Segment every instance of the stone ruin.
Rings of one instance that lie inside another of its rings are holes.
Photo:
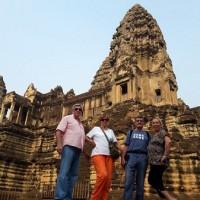
[[[145,116],[147,122],[144,128],[151,132],[150,123],[151,119],[155,116],[159,116],[164,123],[164,127],[167,131],[172,139],[171,158],[171,165],[164,177],[167,188],[175,193],[183,193],[188,196],[194,193],[200,194],[200,165],[199,161],[200,155],[200,107],[194,108],[190,108],[185,104],[183,100],[177,98],[177,92],[178,88],[175,75],[172,67],[172,63],[167,53],[165,40],[159,27],[155,19],[140,5],[136,3],[126,14],[113,36],[108,57],[103,61],[95,76],[89,91],[79,95],[75,95],[73,88],[64,95],[62,86],[58,86],[45,94],[40,93],[31,82],[23,97],[13,92],[7,93],[6,86],[1,75],[0,78],[0,189],[4,188],[19,191],[22,195],[22,199],[32,191],[41,197],[42,192],[46,185],[54,187],[56,182],[59,163],[59,156],[56,151],[55,134],[55,129],[62,117],[67,114],[71,113],[71,106],[75,103],[80,103],[84,106],[83,122],[87,133],[93,126],[98,124],[98,116],[103,112],[108,113],[111,119],[110,123],[110,127],[114,130],[120,144],[123,144],[127,131],[132,127],[132,119],[139,114]],[[111,199],[115,198],[120,199],[116,195],[120,196],[123,192],[124,176],[124,172],[120,165],[120,159],[115,164],[111,193]],[[95,180],[95,172],[93,167],[82,158],[79,176],[79,180],[89,180],[92,191]],[[145,187],[145,191],[147,195],[153,193],[153,191],[146,182]],[[88,151],[92,150],[87,146]]]

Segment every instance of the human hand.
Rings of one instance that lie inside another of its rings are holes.
[[[96,145],[96,144],[93,139],[92,139],[88,137],[86,137],[86,141],[93,149]]]
[[[56,149],[57,151],[60,155],[61,155],[63,148],[60,144],[59,147],[58,145]]]
[[[96,147],[96,143],[93,141],[92,140],[91,145],[92,148]]]
[[[121,157],[121,165],[124,169],[126,163],[126,159],[125,161],[124,157]]]
[[[165,164],[166,160],[167,162],[168,156],[164,155],[163,156],[161,159],[161,163],[164,164]]]
[[[86,160],[89,162],[91,161],[91,157],[90,154],[86,153],[88,152],[83,152]]]

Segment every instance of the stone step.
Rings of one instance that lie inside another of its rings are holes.
[[[180,193],[170,192],[170,194],[178,200],[199,200],[200,198],[200,193],[195,194],[193,193]],[[108,200],[123,200],[123,191],[111,191],[111,194]],[[147,200],[160,200],[159,196],[155,193],[147,194],[145,192],[144,199]],[[131,199],[135,199],[135,193],[134,191],[133,198]]]

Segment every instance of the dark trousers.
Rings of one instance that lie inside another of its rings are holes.
[[[155,189],[157,190],[158,194],[160,197],[164,197],[160,191],[166,190],[165,189],[165,188],[163,184],[162,176],[167,167],[163,165],[151,165],[150,168],[148,179],[149,184]]]

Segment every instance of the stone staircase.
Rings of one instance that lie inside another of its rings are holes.
[[[184,111],[179,110],[174,107],[170,108],[166,107],[159,108],[147,105],[142,105],[130,100],[117,105],[111,106],[104,111],[110,115],[110,126],[114,131],[120,144],[123,145],[127,131],[131,129],[133,118],[138,115],[146,116],[147,122],[144,129],[151,132],[150,122],[153,116],[158,115],[162,118],[165,128],[172,139],[171,158],[170,166],[164,174],[164,182],[167,189],[175,194],[180,194],[184,199],[184,195],[188,197],[192,194],[199,194],[200,188],[200,170],[199,166],[200,144],[199,134],[200,130],[199,125],[194,123],[194,119],[188,120],[184,115]],[[29,191],[33,191],[38,188],[42,190],[44,184],[54,184],[58,173],[59,158],[55,150],[55,139],[54,128],[46,128],[38,130],[29,131],[25,129],[19,129],[13,126],[0,127],[0,188],[15,189],[20,189],[20,196]],[[115,169],[112,183],[111,198],[117,199],[116,194],[123,194],[124,178],[124,170],[121,168],[120,159],[115,162]],[[81,179],[90,180],[91,190],[95,180],[95,175],[93,167],[82,158],[81,161],[79,174]],[[155,191],[151,189],[146,179],[145,186],[145,190],[146,198],[156,198]],[[98,116],[94,116],[92,125],[99,125]],[[35,197],[26,197],[30,199]]]
[[[177,193],[189,194],[196,193],[200,193],[200,169],[199,164],[200,146],[200,141],[199,137],[200,129],[198,125],[194,124],[195,121],[193,117],[190,120],[185,117],[185,113],[191,113],[190,111],[186,111],[183,109],[179,108],[179,110],[175,107],[170,107],[166,106],[161,109],[151,106],[134,104],[133,102],[128,101],[123,104],[113,106],[110,110],[107,110],[107,114],[112,113],[110,121],[111,126],[115,132],[117,137],[120,144],[123,144],[126,132],[130,129],[131,125],[131,119],[138,115],[142,115],[146,117],[148,123],[145,125],[145,129],[151,132],[150,122],[153,116],[157,115],[161,118],[163,122],[164,128],[172,139],[171,151],[170,160],[170,166],[165,173],[163,177],[166,188],[170,191]],[[113,187],[123,188],[124,179],[124,175],[120,165],[117,161],[115,164],[115,177],[113,181]],[[148,184],[146,179],[145,186],[145,191],[151,193],[153,192]],[[184,122],[181,120],[184,119]]]

